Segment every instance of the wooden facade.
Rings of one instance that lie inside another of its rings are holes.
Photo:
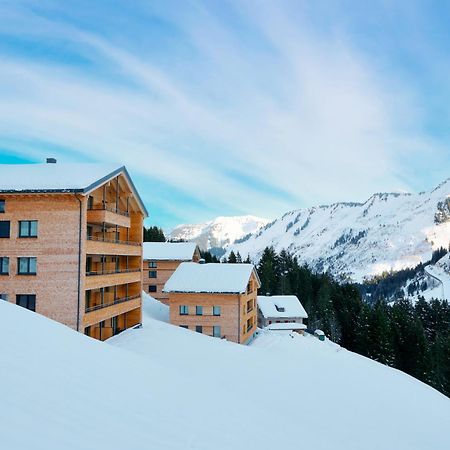
[[[103,340],[125,329],[141,323],[142,259],[143,222],[146,212],[125,170],[119,170],[100,181],[87,192],[0,192],[3,210],[0,214],[0,222],[9,223],[9,236],[0,238],[0,257],[8,261],[8,270],[0,275],[0,294],[3,299],[19,304],[95,338]],[[29,221],[33,222],[32,236],[22,236],[21,229]],[[22,273],[27,261],[31,257],[33,272]]]
[[[211,293],[189,293],[169,292],[170,323],[211,336],[216,332],[215,337],[223,338],[236,343],[247,344],[253,337],[257,328],[257,290],[260,284],[253,271],[249,281],[246,292],[237,294]],[[199,315],[197,307],[201,307],[201,315]],[[216,316],[214,312],[214,306],[216,310]]]

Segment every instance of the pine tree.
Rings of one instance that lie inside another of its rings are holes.
[[[237,263],[237,259],[236,255],[233,250],[232,250],[229,255],[228,258],[227,262],[230,263]]]
[[[372,310],[370,324],[370,337],[369,356],[373,359],[383,364],[391,366],[394,364],[394,353],[392,341],[392,335],[389,314],[387,305],[383,302],[379,301]]]

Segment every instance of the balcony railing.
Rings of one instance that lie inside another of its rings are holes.
[[[129,301],[139,298],[140,298],[140,294],[136,294],[136,295],[125,297],[117,298],[110,302],[104,303],[99,304],[84,308],[86,313],[94,311],[111,306]]]
[[[129,212],[127,211],[123,211],[117,208],[105,205],[95,205],[97,206],[88,207],[88,210],[93,210],[91,211],[100,210],[104,210],[121,215],[128,217],[129,217]]]
[[[141,246],[143,245],[139,242],[130,241],[115,239],[104,238],[101,236],[87,236],[87,239],[93,241],[111,243],[115,244],[132,245],[137,246]]]
[[[247,313],[251,313],[249,312],[253,311],[254,307],[252,305],[251,307],[247,307]]]
[[[135,272],[139,272],[142,270],[139,268],[129,268],[127,269],[118,269],[108,270],[104,269],[97,271],[88,271],[86,272],[86,276],[107,275],[113,274],[130,273]]]

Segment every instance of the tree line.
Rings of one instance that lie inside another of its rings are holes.
[[[404,298],[390,304],[382,298],[371,304],[363,301],[358,286],[350,283],[340,284],[327,274],[316,274],[305,265],[300,265],[297,259],[284,250],[277,254],[273,248],[265,248],[257,267],[261,283],[260,295],[296,294],[308,313],[308,327],[312,329],[322,329],[330,339],[348,349],[387,365],[403,371],[432,386],[446,395],[450,397],[450,306],[447,301],[433,300],[427,303],[422,296],[414,305],[410,300]]]

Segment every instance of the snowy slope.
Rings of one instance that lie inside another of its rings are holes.
[[[186,224],[178,226],[169,233],[168,238],[176,240],[179,239],[196,242],[202,250],[214,248],[225,248],[236,240],[240,239],[249,234],[257,231],[269,222],[269,220],[249,215],[245,216],[218,217],[212,221],[204,223],[190,225]]]
[[[0,395],[0,425],[2,448],[10,450],[114,450],[118,449],[197,450],[261,450],[311,448],[316,450],[345,449],[447,450],[450,445],[450,400],[431,388],[402,373],[346,351],[331,343],[321,343],[313,338],[294,338],[283,334],[264,335],[251,347],[244,347],[175,327],[153,317],[167,321],[167,308],[147,297],[144,302],[144,325],[142,329],[129,330],[104,343],[86,337],[50,320],[6,302],[0,302]]]
[[[428,297],[431,293],[431,297],[441,299],[446,299],[450,301],[450,253],[448,253],[435,264],[426,266],[424,269],[428,276],[437,281],[437,286],[434,288],[432,293],[425,291],[425,296]]]
[[[387,271],[411,267],[430,259],[432,250],[441,246],[448,247],[450,240],[450,178],[430,192],[417,194],[401,194],[395,193],[375,194],[364,203],[341,203],[298,210],[287,213],[251,236],[243,242],[229,246],[228,251],[239,251],[244,259],[248,254],[253,260],[257,261],[265,247],[273,245],[277,251],[285,249],[295,254],[301,262],[307,263],[320,272],[328,270],[334,274],[349,277],[356,281]]]

